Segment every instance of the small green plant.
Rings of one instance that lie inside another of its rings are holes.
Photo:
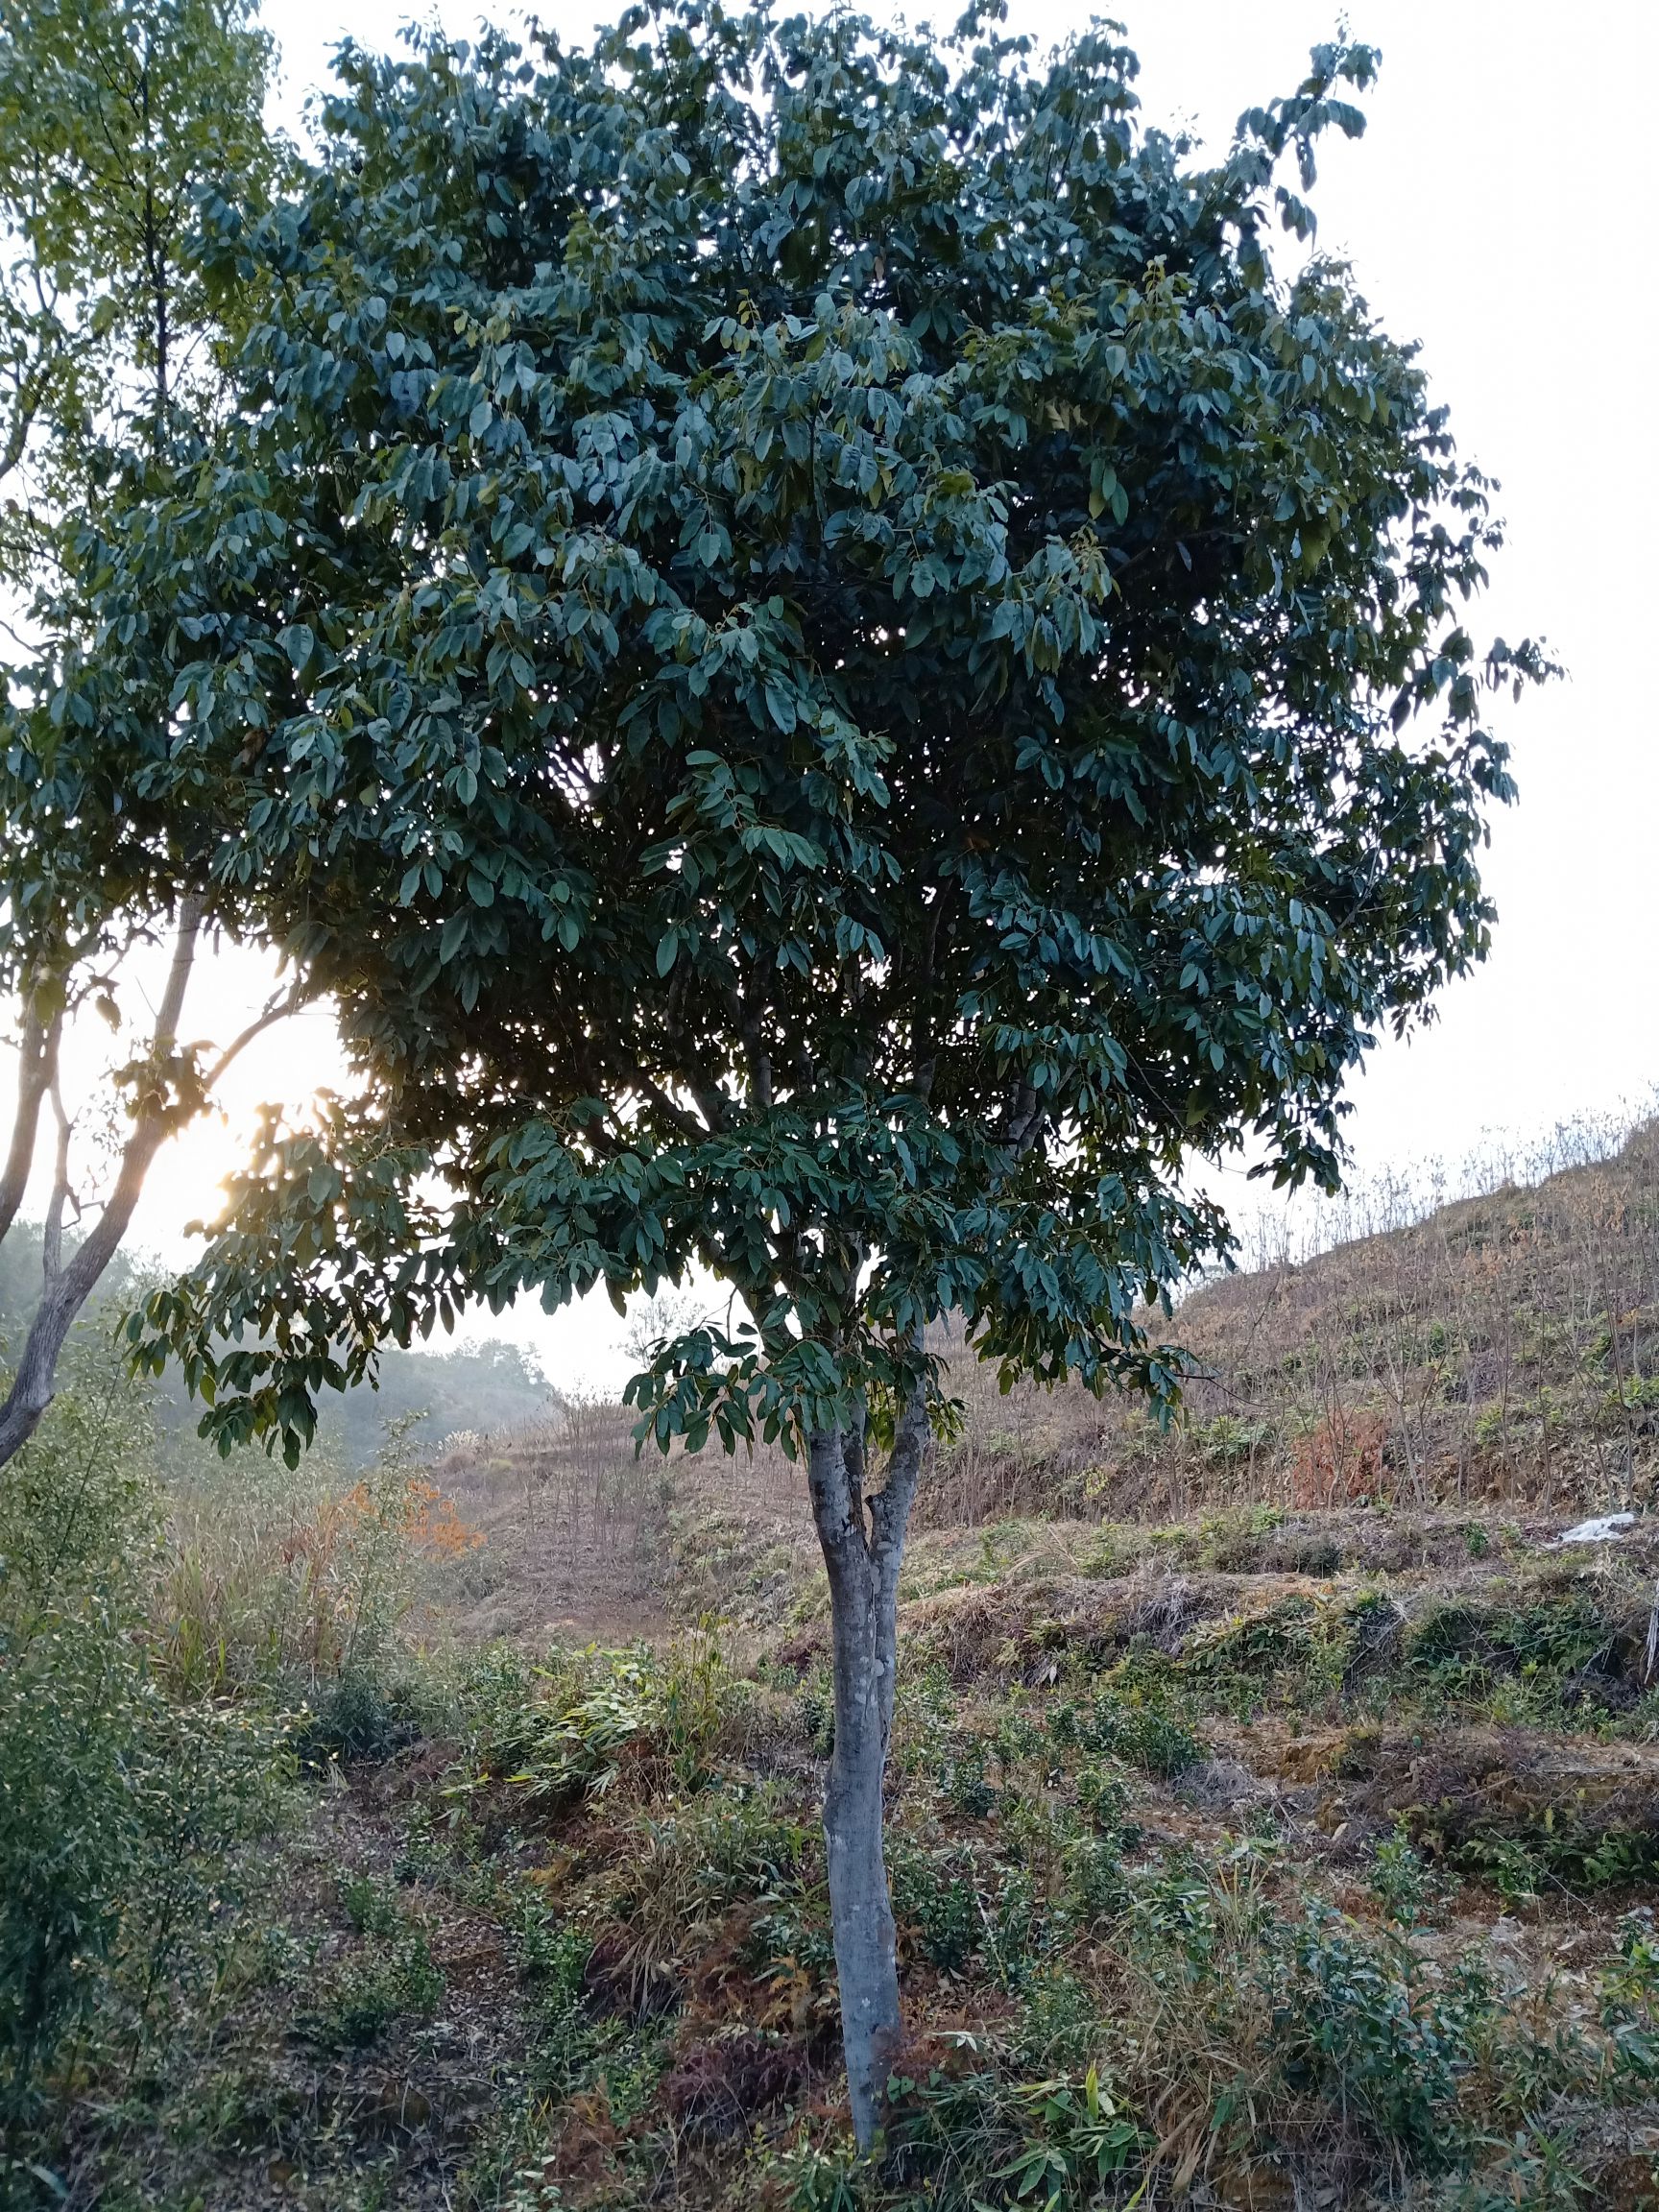
[[[1413,1845],[1404,1821],[1397,1823],[1394,1833],[1378,1842],[1372,1863],[1371,1887],[1385,1918],[1408,1935],[1422,1920],[1430,1892],[1430,1877],[1421,1856]]]
[[[903,2173],[925,2177],[922,2200],[958,2212],[1023,2205],[1046,2212],[1070,2212],[1107,2201],[1105,2192],[1123,2186],[1145,2160],[1148,2139],[1093,2064],[1081,2078],[1067,2071],[1031,2082],[1012,2081],[995,2072],[933,2073],[924,2081],[895,2080],[891,2137]]]
[[[394,2020],[429,2018],[444,1996],[445,1979],[433,1960],[424,1931],[412,1927],[402,1930],[387,1952],[368,1952],[347,1959],[317,2002],[299,2014],[296,2026],[301,2038],[325,2054],[357,2048],[373,2043]]]
[[[804,2126],[793,2140],[776,2155],[774,2162],[782,2199],[789,2212],[860,2212],[863,2168],[854,2144],[848,2138],[815,2146]]]
[[[1599,1974],[1596,1984],[1602,2025],[1612,2043],[1618,2069],[1629,2081],[1647,2088],[1659,2081],[1659,1938],[1651,1910],[1644,1909],[1626,1915],[1619,1924],[1617,1947],[1613,1961]]]
[[[1459,1866],[1493,1883],[1505,1911],[1533,1903],[1544,1879],[1544,1870],[1528,1844],[1518,1837],[1496,1836],[1471,1838],[1458,1846],[1454,1858]]]
[[[1144,2142],[1140,2129],[1101,2085],[1096,2068],[1092,2066],[1081,2084],[1064,2077],[1032,2084],[1017,2092],[1025,2117],[1026,2139],[1020,2150],[996,2177],[1009,2185],[1015,2202],[1030,2200],[1047,2206],[1089,2201],[1114,2177],[1137,2163]]]
[[[1063,1966],[1053,1965],[1032,1976],[1022,1993],[1019,2024],[1011,2048],[1016,2064],[1039,2077],[1088,2069],[1094,2063],[1106,2032],[1098,2001],[1082,1980]]]
[[[915,1931],[924,1957],[942,1972],[960,1973],[974,1950],[981,1933],[982,1921],[973,1854],[961,1848],[930,1854],[902,1836],[895,1838],[888,1856],[894,1909],[900,1919]]]
[[[946,1758],[940,1770],[941,1787],[951,1807],[966,1819],[982,1820],[990,1816],[998,1802],[997,1791],[987,1779],[987,1748],[981,1738],[970,1737]]]
[[[1468,1960],[1443,1980],[1431,1980],[1403,1940],[1376,1942],[1329,1906],[1311,1905],[1294,1937],[1294,1976],[1287,1988],[1286,2056],[1293,2079],[1299,2068],[1366,2120],[1379,2137],[1410,2162],[1432,2170],[1453,2164],[1464,2145],[1457,2085],[1476,2061],[1478,2031],[1492,2017],[1496,1998],[1479,1968]]]
[[[1084,1743],[1094,1752],[1113,1755],[1159,1778],[1173,1778],[1204,1759],[1203,1747],[1190,1727],[1169,1714],[1161,1703],[1128,1703],[1105,1694],[1096,1699],[1083,1733]]]
[[[1231,1467],[1249,1462],[1257,1454],[1271,1447],[1275,1434],[1270,1425],[1260,1422],[1247,1422],[1223,1411],[1207,1423],[1192,1428],[1191,1444],[1199,1458],[1211,1466]],[[1263,1532],[1283,1519],[1282,1513],[1274,1520],[1266,1520],[1254,1532]],[[1277,1509],[1268,1507],[1263,1510],[1273,1514]]]
[[[396,1892],[368,1874],[354,1873],[344,1877],[341,1884],[341,1903],[347,1917],[358,1935],[386,1937],[395,1935],[401,1924],[401,1911]]]

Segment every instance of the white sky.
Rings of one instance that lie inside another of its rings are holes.
[[[1349,0],[1355,33],[1382,48],[1383,64],[1363,140],[1324,144],[1316,200],[1322,247],[1346,253],[1391,331],[1420,338],[1436,396],[1450,403],[1461,450],[1502,480],[1509,535],[1475,631],[1546,635],[1571,678],[1501,711],[1523,798],[1498,824],[1487,875],[1502,913],[1494,955],[1481,973],[1444,996],[1439,1024],[1403,1047],[1385,1044],[1355,1092],[1358,1163],[1368,1174],[1467,1154],[1494,1127],[1522,1133],[1648,1094],[1659,1075],[1659,993],[1652,978],[1659,776],[1650,667],[1659,570],[1659,450],[1646,402],[1655,342],[1650,97],[1659,67],[1659,12],[1647,0],[1588,0],[1566,14],[1536,0]],[[1239,109],[1294,87],[1311,43],[1333,33],[1334,0],[1118,0],[1142,64],[1140,93],[1151,120],[1192,122],[1211,144],[1224,144]],[[183,1222],[214,1206],[217,1181],[238,1155],[238,1125],[259,1098],[302,1099],[335,1066],[327,1022],[317,1017],[264,1039],[227,1089],[231,1126],[194,1131],[156,1165],[137,1238],[169,1258],[184,1259]],[[286,66],[281,109],[293,120],[339,36],[387,44],[413,12],[396,0],[357,0],[348,19],[335,0],[266,0]],[[555,1382],[614,1382],[625,1370],[615,1316],[603,1297],[550,1322],[530,1312],[504,1330],[540,1349]],[[227,963],[202,981],[188,1033],[232,1033],[260,982]],[[1083,7],[1011,0],[1010,26],[1054,39],[1088,19]],[[586,35],[594,13],[555,4],[540,12],[570,37]],[[469,34],[479,11],[448,4],[437,12],[451,33]]]

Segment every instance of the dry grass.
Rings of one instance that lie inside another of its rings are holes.
[[[962,1363],[951,1374],[967,1411],[962,1443],[944,1453],[923,1503],[925,1521],[943,1527],[1043,1510],[1118,1518],[1171,1519],[1234,1503],[1310,1508],[1370,1499],[1421,1505],[1486,1500],[1543,1509],[1645,1503],[1659,1469],[1659,1121],[1633,1131],[1610,1158],[1566,1166],[1530,1188],[1512,1183],[1292,1262],[1287,1259],[1211,1284],[1189,1297],[1167,1330],[1197,1364],[1180,1422],[1162,1432],[1137,1405],[1069,1390],[997,1394],[994,1377]]]

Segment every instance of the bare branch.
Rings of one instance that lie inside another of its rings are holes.
[[[289,991],[272,999],[257,1017],[245,1027],[221,1053],[204,1074],[203,1086],[209,1091],[219,1081],[247,1046],[265,1031],[301,1009],[311,996],[297,982]]]

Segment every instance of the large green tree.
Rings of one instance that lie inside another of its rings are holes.
[[[1098,31],[1039,63],[982,11],[942,43],[838,12],[816,23],[683,1],[627,17],[589,51],[425,43],[397,64],[348,52],[316,176],[233,246],[265,304],[241,360],[241,410],[198,473],[84,541],[106,648],[64,673],[65,715],[154,807],[191,792],[224,829],[204,893],[245,899],[305,978],[333,995],[361,1084],[311,1128],[271,1127],[200,1267],[150,1309],[146,1357],[182,1356],[221,1439],[305,1440],[315,1396],[470,1299],[650,1291],[702,1267],[733,1288],[731,1321],[679,1334],[632,1385],[645,1433],[665,1448],[776,1434],[801,1451],[830,1581],[836,1695],[825,1831],[853,2113],[872,2140],[901,2018],[880,1827],[904,1527],[942,1394],[926,1332],[947,1312],[1004,1373],[1175,1392],[1180,1359],[1147,1334],[1142,1310],[1229,1241],[1221,1214],[1188,1191],[1189,1165],[1249,1141],[1279,1178],[1337,1176],[1342,1087],[1382,1023],[1404,1026],[1486,949],[1485,808],[1510,795],[1503,745],[1481,725],[1481,683],[1538,672],[1532,649],[1476,651],[1460,617],[1495,536],[1483,480],[1458,461],[1410,350],[1380,330],[1343,267],[1269,248],[1277,220],[1306,239],[1313,144],[1374,67],[1365,48],[1322,48],[1297,94],[1248,115],[1218,160],[1137,124],[1131,54]]]
[[[50,1399],[65,1335],[125,1238],[156,1150],[204,1103],[225,1056],[191,1051],[181,1026],[197,946],[217,906],[201,889],[216,827],[188,805],[135,810],[118,732],[95,728],[62,679],[99,640],[99,618],[75,556],[99,514],[156,493],[179,465],[194,469],[222,398],[236,291],[199,252],[203,210],[257,197],[280,159],[261,121],[270,50],[248,0],[10,0],[0,17],[0,575],[12,648],[0,680],[10,732],[29,731],[0,760],[0,991],[18,1062],[16,1103],[0,1174],[0,1244],[14,1232],[33,1189],[44,1216],[35,1307],[9,1351],[14,1373],[0,1407],[0,1466],[27,1442]],[[95,1008],[130,1040],[113,1084],[90,1098],[66,1099],[60,1072],[65,1028]],[[133,957],[169,946],[152,1006],[134,1009]]]

